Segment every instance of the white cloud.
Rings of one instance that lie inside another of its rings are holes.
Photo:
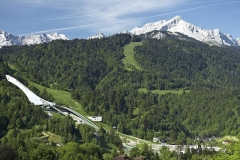
[[[108,34],[120,31],[139,24],[139,22],[135,16],[137,14],[138,16],[144,13],[151,12],[155,12],[159,10],[164,10],[175,7],[180,4],[188,0],[153,0],[149,1],[145,0],[98,0],[100,1],[92,0],[72,0],[68,1],[64,0],[23,0],[20,2],[15,2],[20,5],[33,7],[40,8],[47,8],[59,11],[63,10],[68,12],[68,15],[60,15],[60,17],[52,17],[51,15],[42,21],[56,21],[57,24],[59,20],[60,21],[67,20],[69,24],[69,28],[73,28],[70,26],[81,26],[96,23],[102,23],[88,28],[96,31],[96,33],[101,32]],[[17,1],[13,0],[11,1]]]
[[[59,24],[64,21],[68,25],[61,27],[58,25],[60,27],[54,27],[47,29],[49,30],[34,32],[37,33],[50,32],[57,31],[77,29],[82,29],[86,28],[88,32],[91,31],[94,33],[98,33],[102,32],[107,35],[121,31],[125,29],[130,29],[141,24],[141,22],[146,21],[146,19],[150,19],[171,14],[174,16],[179,13],[212,6],[221,4],[239,2],[235,0],[231,1],[214,0],[210,1],[201,1],[201,2],[194,0],[149,0],[151,1],[143,0],[98,0],[100,1],[92,0],[72,0],[68,1],[64,0],[21,0],[20,2],[17,0],[9,0],[15,2],[16,5],[34,7],[37,9],[40,8],[47,8],[59,14],[59,17],[53,16],[57,14],[45,16],[45,19],[42,19],[42,23],[48,23],[48,21],[54,21],[55,24]],[[182,8],[177,6],[184,6],[185,9],[175,9],[177,8]],[[151,23],[151,20],[147,21]]]
[[[164,0],[158,1],[154,0],[150,1],[142,0],[107,0],[99,1],[93,0],[89,0],[84,3],[83,7],[81,7],[81,11],[79,13],[79,10],[75,10],[74,14],[85,15],[87,16],[85,17],[81,17],[81,22],[87,23],[100,22],[104,22],[104,24],[95,27],[92,29],[99,30],[95,32],[97,32],[112,33],[120,31],[124,29],[128,29],[129,26],[136,25],[140,22],[135,20],[137,19],[136,14],[140,15],[144,13],[153,11],[162,10],[173,7],[183,2],[185,0]]]

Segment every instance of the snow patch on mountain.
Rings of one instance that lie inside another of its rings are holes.
[[[240,38],[237,38],[236,40],[239,46],[240,46]]]
[[[136,27],[131,30],[130,33],[134,35],[138,35],[143,34],[156,30],[160,30],[163,23],[167,21],[164,20],[162,21],[161,21],[150,23],[145,24],[142,28],[140,28]]]
[[[130,33],[134,35],[138,35],[143,34],[154,31],[154,30],[163,31],[167,31],[175,33],[180,33],[188,36],[200,41],[208,43],[226,45],[233,46],[237,46],[239,45],[239,41],[235,40],[230,34],[226,34],[221,32],[217,29],[212,30],[204,29],[203,29],[185,21],[179,16],[177,16],[173,18],[167,21],[168,20],[161,20],[157,22],[149,23],[145,24],[144,26],[140,28],[136,27],[131,30]]]
[[[154,33],[156,32],[150,32],[145,34],[145,37],[149,37],[157,39],[162,39],[166,37],[167,36],[166,33],[161,32],[157,31],[159,32]]]
[[[15,36],[2,30],[0,30],[0,49],[3,46],[21,45],[29,45],[38,44],[46,42],[52,42],[50,41],[60,39],[64,40],[68,40],[68,39],[65,35],[57,33],[48,34],[36,35],[19,36]]]
[[[100,34],[94,34],[93,36],[86,38],[89,39],[97,39],[95,38],[100,39],[105,37],[106,36],[102,33],[98,33]]]

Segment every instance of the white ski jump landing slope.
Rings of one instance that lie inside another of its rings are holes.
[[[47,101],[41,98],[35,94],[20,82],[16,79],[8,75],[6,75],[7,80],[15,85],[21,89],[26,95],[30,102],[34,104],[35,105],[47,105],[45,104],[52,106],[56,105],[55,104],[55,103]]]

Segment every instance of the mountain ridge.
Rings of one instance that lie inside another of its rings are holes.
[[[139,35],[149,33],[153,31],[164,31],[171,32],[174,34],[180,33],[189,37],[193,38],[197,40],[205,43],[219,45],[236,46],[240,46],[240,38],[234,39],[231,34],[227,34],[222,32],[218,29],[211,30],[202,28],[194,25],[185,21],[178,15],[173,18],[169,20],[160,20],[156,22],[147,23],[141,27],[135,27],[129,31],[124,29],[120,34],[124,34]],[[57,39],[70,40],[63,34],[56,33],[48,34],[35,35],[19,36],[15,36],[7,32],[0,30],[0,49],[2,46],[21,45],[27,45],[38,44],[46,42],[50,42]],[[98,33],[91,36],[86,39],[96,39],[94,38],[100,39],[106,37],[103,33]],[[160,33],[151,38],[162,38]]]
[[[50,41],[60,39],[64,40],[68,40],[68,39],[65,35],[57,33],[45,34],[35,35],[19,36],[15,36],[9,33],[2,30],[0,30],[0,48],[4,46],[21,45],[29,45],[38,44],[46,42],[52,42]]]
[[[175,33],[178,32],[183,34],[200,41],[207,43],[218,44],[222,45],[235,46],[239,46],[240,44],[240,38],[234,39],[231,34],[226,34],[217,29],[211,30],[205,29],[201,29],[203,28],[194,25],[183,20],[180,16],[177,16],[169,20],[161,20],[156,22],[148,23],[144,25],[140,28],[136,27],[129,31],[132,35],[138,35],[147,33],[151,32],[155,30],[162,31],[167,31]]]

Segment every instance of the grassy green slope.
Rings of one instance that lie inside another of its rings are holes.
[[[131,42],[131,43],[124,46],[124,53],[125,57],[122,61],[125,67],[128,71],[132,71],[132,67],[134,67],[138,70],[142,70],[142,69],[138,64],[134,58],[134,54],[135,52],[133,50],[134,47],[138,45],[142,45],[142,42]]]
[[[57,103],[58,104],[62,104],[66,105],[79,113],[85,116],[88,114],[83,110],[82,105],[78,103],[78,102],[71,98],[71,93],[66,91],[59,90],[48,88],[46,88],[46,91],[54,97]],[[45,88],[46,87],[44,87],[29,80],[28,79],[28,83],[33,85],[41,91]]]

